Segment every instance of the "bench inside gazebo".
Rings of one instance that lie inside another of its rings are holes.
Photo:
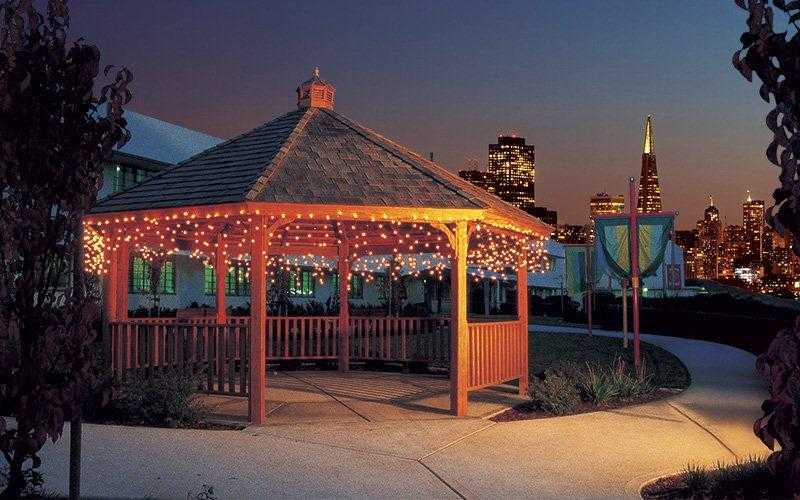
[[[348,371],[350,361],[421,362],[449,369],[451,413],[465,416],[469,391],[519,379],[519,391],[526,391],[528,379],[527,273],[546,265],[541,245],[550,232],[549,226],[403,147],[333,111],[335,88],[316,74],[298,88],[298,109],[212,148],[129,189],[101,200],[84,222],[87,270],[104,276],[104,307],[112,369],[121,379],[134,372],[151,373],[161,370],[178,370],[200,375],[205,392],[249,397],[249,422],[264,424],[268,362],[287,360],[335,360],[340,371]],[[429,274],[445,265],[450,269],[451,309],[448,317],[370,317],[350,315],[347,286],[339,286],[337,316],[268,316],[268,293],[275,270],[285,265],[291,255],[313,263],[330,262],[320,273],[338,273],[340,283],[349,285],[351,275],[413,267]],[[128,277],[132,254],[155,265],[175,254],[192,256],[214,267],[216,282],[214,315],[177,318],[129,318]],[[518,317],[508,321],[468,322],[467,287],[470,273],[516,274]],[[246,266],[250,284],[250,316],[230,318],[226,311],[225,276],[233,262]]]

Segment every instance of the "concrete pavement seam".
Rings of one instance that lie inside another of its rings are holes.
[[[468,433],[437,449],[429,453],[418,459],[421,461],[454,445],[478,433],[497,425],[496,421],[490,424],[485,426]]]
[[[442,483],[446,486],[457,495],[460,499],[466,500],[468,497],[462,493],[422,461],[422,459],[417,459],[419,460],[414,460],[417,462],[428,471]]]
[[[371,420],[342,401],[332,394],[328,392],[323,388],[317,385],[310,381],[302,379],[298,377],[288,373],[286,375],[311,386],[319,390],[324,394],[328,396],[355,414],[363,419],[367,422],[371,422]]]
[[[672,403],[666,403],[676,411],[692,422],[700,428],[711,436],[737,460],[740,458],[737,454],[716,435],[709,429],[696,419],[691,417],[688,413],[682,410]]]

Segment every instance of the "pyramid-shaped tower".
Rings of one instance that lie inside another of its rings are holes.
[[[648,115],[645,120],[641,172],[639,187],[637,207],[639,213],[653,213],[662,211],[661,191],[659,183],[654,145],[654,136],[652,122],[653,115]]]

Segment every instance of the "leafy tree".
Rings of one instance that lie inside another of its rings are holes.
[[[123,144],[128,138],[122,107],[131,99],[127,87],[133,76],[127,69],[120,69],[111,83],[96,89],[100,66],[100,50],[80,40],[68,44],[69,13],[65,1],[49,0],[43,14],[32,0],[4,0],[0,2],[0,178],[0,394],[0,415],[11,416],[13,421],[0,416],[0,451],[8,464],[8,482],[0,498],[17,498],[26,487],[26,479],[42,465],[38,453],[48,439],[55,441],[61,436],[65,420],[73,422],[72,434],[79,436],[81,405],[93,380],[89,353],[95,336],[94,325],[99,313],[97,298],[85,292],[87,282],[81,259],[82,217],[95,201],[102,180],[103,162],[109,159],[113,146]],[[77,482],[71,481],[70,496],[77,496]],[[107,106],[106,114],[97,111],[101,105]]]
[[[766,118],[766,125],[774,136],[766,150],[767,159],[779,168],[779,186],[773,193],[775,204],[768,211],[767,222],[781,234],[791,233],[795,253],[800,256],[800,179],[797,162],[800,156],[800,29],[797,24],[800,19],[800,1],[773,0],[771,7],[769,0],[735,0],[736,5],[748,12],[747,29],[741,37],[742,48],[733,55],[733,66],[750,82],[755,74],[761,81],[759,93],[764,101],[773,105]],[[765,415],[755,422],[754,430],[761,440],[771,448],[778,442],[781,448],[769,457],[770,468],[782,481],[788,493],[800,494],[800,322],[791,330],[780,331],[766,353],[758,358],[758,369],[769,379],[770,397],[761,405]],[[782,27],[775,30],[775,13],[780,16]]]

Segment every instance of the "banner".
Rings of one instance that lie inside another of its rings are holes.
[[[584,245],[564,245],[565,259],[565,268],[566,280],[565,287],[568,294],[572,296],[579,295],[585,291],[587,287],[586,273],[587,269],[587,247]]]
[[[598,217],[595,223],[595,229],[596,239],[594,251],[597,263],[597,276],[606,273],[619,280],[630,278],[631,271],[630,266],[630,219],[626,216],[618,217]],[[637,216],[638,242],[638,254],[639,276],[643,278],[655,275],[659,267],[664,262],[664,255],[672,234],[674,219],[673,215],[650,215],[644,214]]]

